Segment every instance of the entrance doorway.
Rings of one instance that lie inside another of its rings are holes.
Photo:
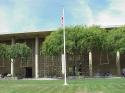
[[[26,67],[25,70],[25,78],[32,78],[32,67]]]

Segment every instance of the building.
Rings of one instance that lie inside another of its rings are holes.
[[[15,76],[26,78],[33,78],[50,77],[48,78],[55,77],[62,77],[62,73],[61,68],[62,70],[61,56],[46,56],[40,55],[40,53],[39,49],[42,44],[42,43],[44,40],[52,31],[40,31],[36,32],[30,32],[20,33],[2,34],[0,36],[0,43],[10,44],[21,43],[25,42],[32,50],[32,55],[29,57],[27,62],[24,60],[15,59],[17,60],[13,63],[4,59],[1,59],[0,62],[0,73],[8,73],[15,74]],[[89,54],[73,56],[69,55],[67,55],[67,75],[69,76],[80,75],[89,76],[91,72],[95,76],[99,74],[105,75],[103,74],[107,73],[110,73],[115,76],[117,76],[125,66],[125,55],[121,55],[120,60],[121,61],[120,63],[116,63],[116,55],[111,55],[107,53],[101,53],[95,52],[97,53],[92,53],[92,62],[90,65],[89,60]],[[119,73],[118,71],[118,67],[120,67]]]
[[[16,60],[14,63],[11,63],[11,62],[4,59],[1,59],[0,62],[1,60],[0,65],[0,73],[9,73],[13,74],[13,72],[16,76],[20,76],[21,75],[23,77],[37,77],[35,78],[39,77],[40,70],[41,71],[43,70],[39,69],[41,64],[40,63],[40,58],[42,59],[39,54],[39,49],[41,44],[47,35],[49,35],[51,31],[45,31],[43,32],[33,32],[19,33],[5,34],[1,34],[0,37],[0,43],[2,43],[9,44],[9,45],[17,43],[21,43],[25,42],[32,50],[32,54],[30,58],[29,57],[27,62],[24,61],[26,60],[21,60],[21,61],[17,59]]]

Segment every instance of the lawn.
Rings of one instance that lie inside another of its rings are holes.
[[[91,79],[75,80],[68,80],[69,85],[65,86],[63,84],[63,80],[57,80],[49,81],[51,80],[46,81],[38,80],[34,81],[36,80],[7,80],[3,81],[5,80],[0,80],[0,93],[125,93],[125,79],[123,78],[119,79]]]

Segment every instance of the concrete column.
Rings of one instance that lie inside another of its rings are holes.
[[[89,55],[89,74],[91,78],[93,76],[92,67],[92,54],[90,50]]]
[[[35,78],[39,78],[39,71],[38,62],[39,50],[39,38],[37,36],[35,39]]]
[[[121,52],[117,51],[116,56],[116,61],[117,73],[119,77],[121,75],[121,71],[120,62],[120,53]]]
[[[14,76],[14,59],[11,59],[11,75]],[[15,39],[13,37],[11,40],[11,45],[14,45],[15,43]]]

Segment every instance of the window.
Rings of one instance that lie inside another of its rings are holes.
[[[109,54],[107,53],[101,53],[100,56],[100,65],[109,64]]]

